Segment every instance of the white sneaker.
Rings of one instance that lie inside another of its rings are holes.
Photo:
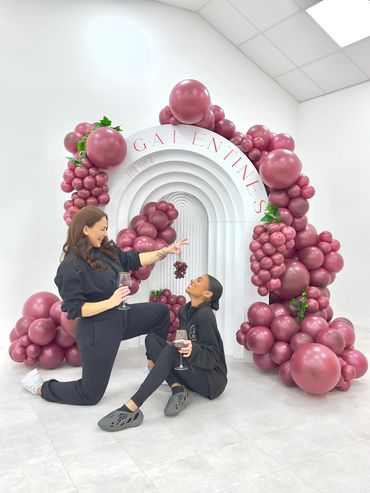
[[[38,389],[43,385],[44,381],[41,376],[37,369],[35,368],[26,375],[21,381],[22,386],[28,391],[32,393],[33,394],[38,395]]]
[[[146,366],[143,369],[143,373],[146,379],[146,377],[147,377],[151,370],[151,369]],[[163,381],[161,385],[164,386],[168,386],[168,383],[165,381]]]

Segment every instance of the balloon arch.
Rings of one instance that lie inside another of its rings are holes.
[[[63,175],[62,190],[73,195],[65,203],[64,221],[69,224],[74,214],[85,205],[105,206],[110,202],[108,180],[112,183],[112,200],[107,210],[117,232],[117,242],[123,250],[149,251],[175,241],[176,233],[172,225],[178,215],[177,206],[164,197],[178,197],[173,192],[174,187],[193,197],[204,205],[210,220],[208,224],[208,268],[225,283],[225,310],[221,317],[223,326],[228,322],[240,327],[236,333],[236,341],[252,354],[256,367],[265,372],[277,370],[282,384],[296,385],[308,393],[322,394],[334,389],[345,391],[351,387],[353,380],[365,374],[368,364],[365,355],[354,347],[355,335],[353,324],[346,318],[333,318],[328,287],[343,267],[343,260],[339,252],[340,244],[329,231],[318,232],[308,221],[309,200],[316,194],[307,176],[303,175],[301,161],[294,152],[295,144],[292,137],[284,133],[276,134],[263,125],[254,125],[245,133],[238,131],[219,105],[212,104],[209,92],[200,81],[184,80],[174,86],[169,97],[169,104],[160,111],[159,120],[162,127],[144,130],[126,140],[107,117],[95,123],[81,123],[65,136],[65,148],[73,154]],[[74,338],[75,322],[68,321],[60,309],[61,301],[51,293],[41,292],[33,295],[24,303],[23,314],[10,334],[11,343],[9,353],[12,359],[30,366],[56,367],[65,359],[71,364],[79,364],[79,353]],[[177,312],[186,299],[182,296],[173,296],[167,288],[153,300],[170,304],[171,322],[169,338],[178,325]],[[140,283],[149,278],[152,269],[143,268],[132,273],[133,291],[138,291]],[[219,259],[239,251],[236,262],[229,258],[227,268]],[[245,260],[249,241],[251,278],[249,282]],[[181,264],[176,274],[183,275]],[[252,304],[245,306],[246,296]],[[115,168],[107,174],[104,169]],[[266,296],[267,302],[259,301]]]

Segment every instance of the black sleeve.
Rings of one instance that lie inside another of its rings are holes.
[[[61,308],[63,312],[67,312],[67,318],[71,320],[82,316],[81,309],[84,303],[87,301],[82,288],[80,279],[77,274],[75,269],[72,269],[70,265],[66,267],[61,264],[58,270],[57,275],[54,280],[58,288],[61,297],[63,301],[62,307]]]
[[[127,272],[131,270],[135,271],[139,269],[141,266],[141,264],[139,256],[139,252],[132,250],[125,252],[124,252],[118,248],[118,257],[120,264],[121,262],[122,270]]]
[[[192,352],[188,360],[195,366],[208,370],[214,369],[219,366],[219,358],[220,350],[216,334],[218,332],[216,319],[213,313],[209,313],[203,310],[198,313],[198,342],[193,342],[192,347]]]

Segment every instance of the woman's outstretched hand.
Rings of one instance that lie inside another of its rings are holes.
[[[185,245],[188,245],[188,241],[187,238],[185,238],[171,245],[166,248],[168,253],[171,254],[175,254],[179,256],[181,256],[182,251],[182,247]]]

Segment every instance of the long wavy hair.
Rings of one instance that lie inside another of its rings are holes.
[[[107,266],[102,262],[92,256],[92,251],[93,247],[84,233],[83,230],[84,226],[92,227],[104,217],[108,220],[107,215],[100,208],[93,206],[86,206],[80,210],[73,216],[72,221],[68,229],[67,240],[63,246],[62,261],[70,252],[74,252],[89,264],[94,270],[99,271],[106,270]],[[117,252],[119,247],[111,240],[104,238],[99,251],[103,254],[114,260],[118,258]]]

